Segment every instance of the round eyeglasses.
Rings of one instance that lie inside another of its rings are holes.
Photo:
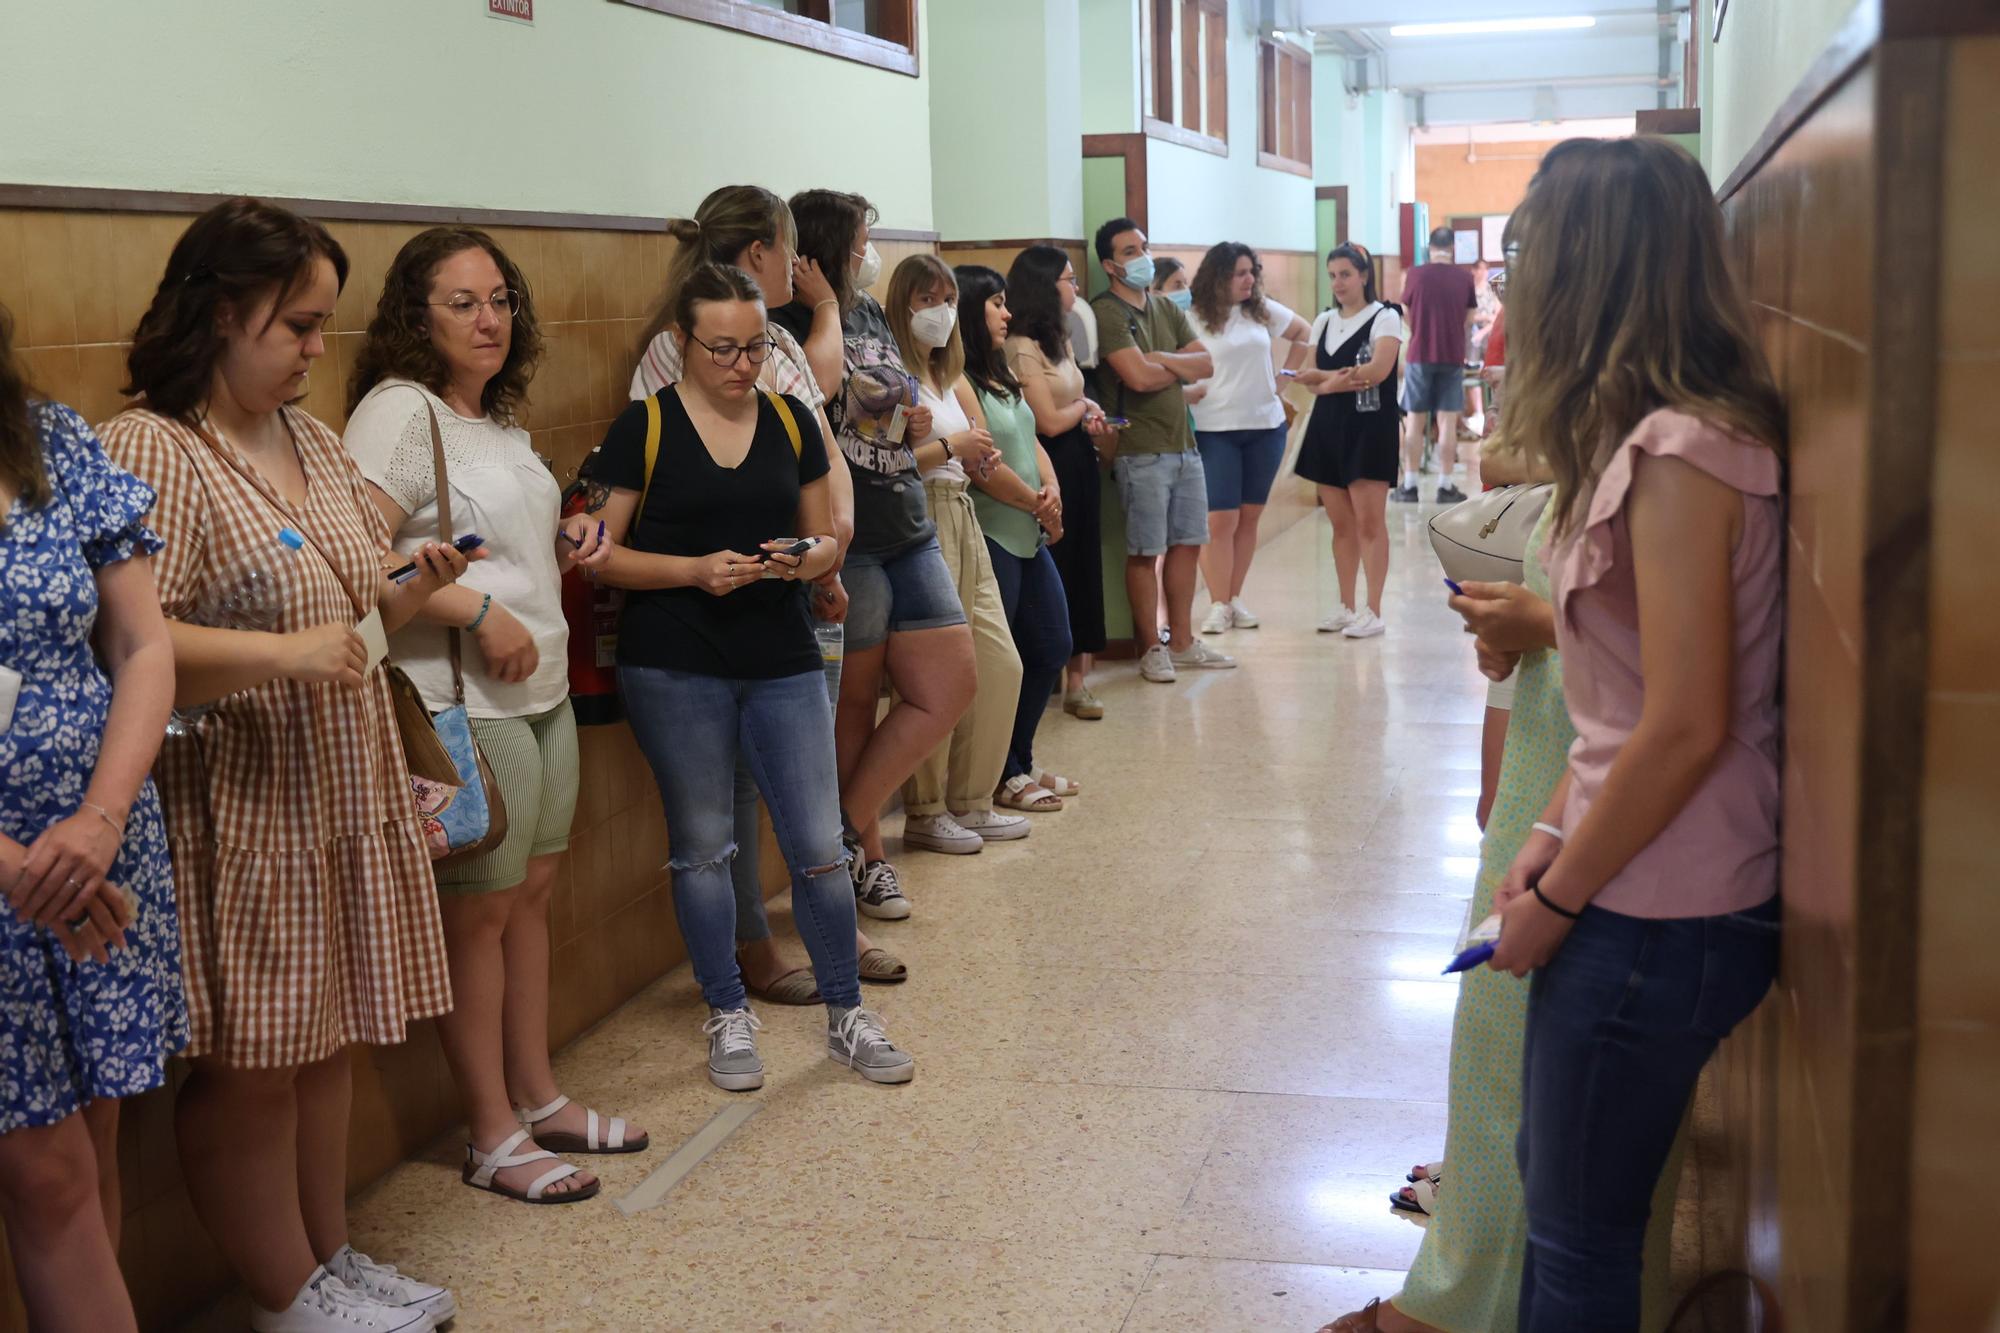
[[[761,365],[766,361],[776,345],[773,340],[761,338],[742,345],[727,343],[712,345],[689,333],[689,340],[708,351],[716,365],[723,368],[732,368],[742,359],[747,358],[751,365]]]
[[[468,324],[474,321],[482,307],[490,306],[497,318],[503,321],[511,321],[522,307],[521,293],[503,289],[482,301],[465,292],[457,293],[446,300],[426,302],[429,306],[445,308],[457,322]]]

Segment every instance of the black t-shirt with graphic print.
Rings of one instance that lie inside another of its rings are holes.
[[[796,398],[785,396],[802,437],[796,456],[782,421],[768,397],[760,394],[758,420],[749,452],[734,469],[718,465],[697,432],[673,385],[655,394],[662,408],[661,439],[652,481],[625,541],[635,550],[690,558],[729,550],[755,555],[763,542],[795,533],[801,487],[828,474],[829,464],[814,415]],[[696,586],[628,591],[620,623],[617,658],[620,665],[656,667],[734,679],[772,679],[821,670],[820,650],[812,628],[807,585],[770,578],[718,597]],[[636,491],[645,490],[646,402],[633,401],[612,424],[603,443],[586,461],[583,476],[602,485]]]
[[[915,406],[915,380],[907,372],[881,306],[864,292],[844,318],[844,378],[839,392],[829,397],[824,409],[850,467],[855,493],[855,535],[851,550],[875,556],[893,556],[933,536],[936,529],[929,515],[914,453],[908,444],[890,444],[886,438],[896,405]],[[812,310],[795,301],[768,312],[768,318],[804,343],[812,328]]]

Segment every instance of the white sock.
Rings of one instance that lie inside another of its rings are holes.
[[[1416,489],[1419,483],[1419,474],[1413,470],[1406,470],[1403,475],[1403,486],[1408,489]]]

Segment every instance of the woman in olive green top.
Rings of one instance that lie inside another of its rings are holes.
[[[965,375],[976,390],[977,405],[1001,459],[987,476],[973,478],[975,505],[1022,667],[1021,690],[1002,785],[1007,791],[1038,785],[1065,797],[1079,793],[1079,784],[1036,768],[1032,751],[1036,729],[1072,651],[1069,614],[1062,581],[1046,545],[1062,536],[1062,501],[1053,466],[1037,436],[1035,416],[1001,351],[1009,323],[1003,275],[988,267],[970,265],[954,269],[959,291],[959,328],[966,355]]]

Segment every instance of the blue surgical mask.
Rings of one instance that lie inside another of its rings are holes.
[[[1151,255],[1142,255],[1126,262],[1123,266],[1123,280],[1127,285],[1142,291],[1150,287],[1155,275],[1155,264]]]
[[[1190,287],[1178,290],[1162,293],[1170,303],[1184,311],[1191,309],[1192,301],[1192,292]]]

